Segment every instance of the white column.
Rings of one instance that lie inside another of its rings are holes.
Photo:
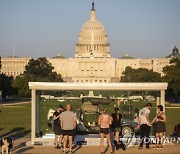
[[[157,106],[160,105],[160,99],[161,98],[157,97]]]
[[[31,104],[31,144],[34,145],[35,140],[36,126],[36,90],[32,89],[31,92],[31,99],[32,97]]]
[[[161,98],[157,97],[156,106],[160,105],[160,99]],[[156,111],[157,113],[157,109],[156,107]]]
[[[165,90],[161,90],[161,96],[160,100],[162,100],[160,102],[164,109],[164,113],[165,111]]]

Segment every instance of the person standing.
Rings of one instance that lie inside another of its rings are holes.
[[[112,123],[112,118],[108,113],[107,115],[107,110],[108,109],[104,108],[101,115],[100,115],[98,120],[98,124],[100,127],[100,133],[101,141],[100,139],[101,154],[104,154],[104,136],[106,135],[108,143],[108,144],[110,148],[111,153],[113,153],[112,149],[112,145],[110,135],[110,126]]]
[[[67,104],[66,107],[66,111],[61,114],[60,118],[61,122],[61,126],[63,131],[64,140],[63,145],[63,153],[66,153],[66,149],[68,141],[69,141],[69,153],[73,153],[72,149],[73,141],[74,131],[76,128],[77,122],[77,118],[74,112],[70,111],[72,110],[72,108],[70,104]]]
[[[120,108],[121,100],[119,98],[116,103],[117,103],[117,108]]]
[[[115,140],[117,144],[117,146],[115,147],[120,147],[118,146],[119,144],[119,135],[121,131],[121,122],[122,116],[119,111],[119,108],[115,107],[117,108],[114,109],[115,111],[116,112],[111,115],[112,119],[112,123],[111,128],[112,126],[112,131],[113,131],[115,136]],[[118,148],[115,149],[119,150],[118,149]]]
[[[150,121],[149,118],[150,113],[150,109],[152,106],[152,104],[151,103],[147,103],[144,108],[139,111],[138,124],[139,127],[140,125],[141,135],[141,142],[139,148],[140,149],[144,148],[143,147],[144,140],[146,139],[146,149],[147,149],[151,148],[149,146],[149,138],[150,130],[151,126],[152,126]]]
[[[166,115],[163,111],[163,107],[162,105],[158,105],[157,108],[158,112],[154,119],[152,120],[151,124],[155,123],[156,125],[155,124],[156,128],[155,126],[156,138],[156,148],[161,149],[163,148],[162,141],[163,136],[166,131],[166,127],[165,125],[166,119]]]
[[[55,112],[54,111],[53,118],[54,121],[53,130],[55,134],[55,141],[54,145],[55,143],[55,148],[58,149],[62,148],[61,147],[62,137],[63,139],[62,131],[60,123],[60,115],[63,110],[63,106],[61,105],[60,104]]]

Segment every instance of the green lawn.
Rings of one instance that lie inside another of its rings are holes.
[[[30,130],[30,120],[31,116],[30,104],[25,104],[27,105],[10,106],[6,106],[0,107],[1,112],[0,113],[0,136],[17,135],[24,135],[29,134]]]
[[[30,130],[31,123],[30,118],[31,120],[31,105],[29,104],[22,104],[24,105],[8,106],[4,106],[0,108],[1,112],[0,113],[0,134],[1,136],[14,135],[24,135],[29,134]],[[40,127],[43,132],[51,132],[47,125],[48,122],[47,117],[48,110],[51,108],[54,109],[60,104],[64,105],[65,107],[65,104],[70,103],[72,106],[74,110],[75,110],[79,109],[81,104],[79,99],[79,101],[68,101],[64,102],[50,101],[41,101],[40,106],[41,111],[40,112]],[[180,123],[180,109],[166,109],[167,119],[166,128],[167,126],[167,135],[173,134],[174,126]],[[144,107],[144,103],[142,102],[133,102],[133,107],[136,108],[140,108]],[[110,103],[107,107],[109,113],[111,114],[113,112],[114,104],[116,103]],[[151,111],[151,114],[150,118],[152,119],[155,115],[156,111],[155,107],[156,103],[153,103],[153,107]],[[101,110],[104,106],[100,106]]]

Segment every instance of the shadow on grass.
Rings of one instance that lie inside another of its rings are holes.
[[[30,133],[30,130],[26,130],[22,127],[17,127],[15,128],[14,128],[7,132],[1,135],[0,138],[7,137],[9,137],[13,139],[14,140],[18,139],[19,138],[25,137],[26,135]]]
[[[21,138],[25,137],[26,135],[30,133],[30,130],[26,130],[22,127],[17,127],[15,128],[14,128],[7,132],[1,135],[0,138],[6,137],[10,137],[14,141]],[[26,147],[26,142],[22,142],[24,143],[21,143],[17,146],[13,148],[13,151],[18,150],[16,153],[22,153],[28,150],[32,149],[32,147]],[[0,128],[1,131],[3,128]]]

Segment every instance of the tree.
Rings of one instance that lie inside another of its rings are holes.
[[[28,86],[28,82],[62,82],[63,80],[61,76],[55,72],[53,72],[54,68],[51,64],[47,59],[43,57],[44,58],[32,59],[30,60],[28,64],[28,65],[25,66],[25,70],[23,74],[21,75],[16,77],[13,84],[18,90],[18,97],[30,97],[30,91]]]
[[[15,89],[12,87],[13,77],[11,76],[7,76],[4,74],[0,74],[0,90],[2,90],[2,97],[6,98],[6,96],[14,94]]]
[[[167,95],[169,98],[173,98],[175,100],[173,101],[178,101],[179,98],[180,100],[180,59],[176,58],[175,59],[171,59],[170,62],[171,65],[169,66],[164,67],[163,70],[163,71],[165,75],[163,77],[163,81],[168,82],[168,88]]]
[[[161,74],[156,72],[154,72],[151,70],[150,70],[143,68],[133,69],[129,66],[127,67],[126,67],[125,71],[122,73],[121,82],[160,82],[162,81],[161,76]]]
[[[45,57],[43,57],[36,59],[31,59],[28,64],[28,65],[25,66],[25,70],[24,73],[27,74],[35,75],[36,77],[41,78],[48,77],[52,75],[53,74],[53,70],[54,68],[50,63]],[[56,75],[55,77],[57,77]]]
[[[36,81],[36,77],[33,75],[27,74],[23,74],[18,76],[17,76],[14,81],[13,85],[17,90],[17,97],[22,98],[29,98],[30,96],[30,91],[28,86],[28,82],[34,82]]]
[[[134,71],[135,70],[131,68],[133,67],[128,66],[124,69],[126,70],[122,73],[121,81],[124,82],[132,82],[132,76]]]
[[[150,70],[143,68],[133,69],[129,66],[128,65],[123,73],[122,72],[121,82],[160,82],[162,81],[161,74],[156,72],[154,72],[151,70]],[[144,92],[141,93],[144,98],[147,94],[150,94],[154,96],[158,96],[159,94],[156,92],[147,92],[147,90],[144,94]],[[134,94],[139,94],[139,92],[131,92],[129,91],[127,95]]]

